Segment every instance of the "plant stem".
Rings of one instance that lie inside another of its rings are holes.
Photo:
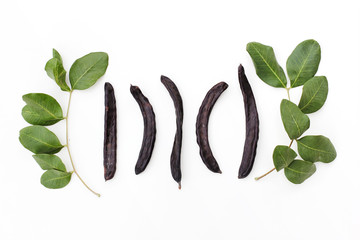
[[[288,100],[291,101],[290,98],[290,88],[286,88],[287,94],[288,96]]]
[[[289,145],[289,149],[291,147],[294,140],[295,139],[292,139]]]
[[[67,111],[65,119],[66,119],[66,146],[69,156],[73,170],[73,171],[84,185],[85,185],[86,188],[99,197],[100,197],[100,194],[92,190],[83,180],[78,173],[75,167],[71,154],[69,146],[69,142],[68,125],[68,119],[70,106],[72,94],[73,90],[70,91],[70,92],[68,104]]]
[[[272,169],[266,173],[260,176],[255,178],[255,180],[259,180],[264,177],[266,176],[275,170],[275,168]]]

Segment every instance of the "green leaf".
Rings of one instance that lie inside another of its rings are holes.
[[[90,87],[95,84],[98,79],[105,74],[108,64],[108,57],[107,53],[101,52],[94,52],[76,60],[71,67],[69,75],[71,85],[73,89],[82,90],[86,89]]]
[[[295,159],[297,155],[296,152],[289,147],[287,146],[279,145],[275,147],[273,154],[273,159],[274,165],[277,171],[279,171],[284,168],[288,166]]]
[[[46,128],[42,126],[31,126],[23,128],[21,131],[20,129],[20,134],[19,139],[22,145],[26,148],[32,152],[36,154],[46,153],[51,154],[59,152],[64,146],[62,145],[61,144],[59,140],[55,134]]]
[[[22,96],[23,100],[28,104],[22,109],[22,115],[25,120],[29,123],[35,125],[41,125],[45,126],[54,124],[63,119],[64,119],[63,114],[61,107],[57,101],[52,97],[46,94],[40,93],[31,93]]]
[[[53,58],[54,58],[58,59],[62,64],[62,57],[61,56],[56,49],[53,49]]]
[[[70,182],[72,173],[59,171],[52,169],[54,170],[49,170],[44,173],[41,177],[41,184],[47,188],[53,189],[57,189],[65,187],[69,182]]]
[[[283,99],[280,106],[281,117],[284,125],[284,127],[290,139],[296,139],[302,135],[310,126],[310,121],[309,117],[302,112],[298,107],[298,106],[291,102],[285,99]]]
[[[289,181],[295,184],[300,184],[315,173],[316,169],[316,165],[310,162],[299,160],[294,160],[289,166],[285,168],[284,173],[285,171],[285,175]]]
[[[323,136],[319,135],[315,136],[306,136],[302,138],[297,141],[299,155],[306,161],[315,162],[320,162],[327,163],[331,162],[336,158],[337,154],[335,149],[333,145],[329,139]]]
[[[251,42],[247,44],[247,50],[251,57],[255,66],[256,72],[260,79],[271,86],[275,87],[279,87],[286,88],[287,80],[283,70],[279,64],[278,64],[272,47],[264,45],[260,43],[255,42]]]
[[[316,74],[320,62],[321,54],[320,45],[314,40],[310,39],[302,42],[296,47],[289,57],[286,64],[288,76],[289,76],[292,88],[302,85]]]
[[[64,172],[66,172],[66,168],[64,164],[60,158],[58,156],[50,154],[36,154],[38,155],[33,155],[33,157],[43,170],[49,170],[53,169],[58,170]]]
[[[46,70],[48,76],[54,80],[61,89],[61,90],[66,91],[70,91],[69,87],[66,83],[66,72],[63,66],[61,57],[59,53],[54,49],[53,50],[53,58],[48,61],[45,66],[45,72]]]
[[[319,77],[314,77],[309,80],[304,84],[301,98],[298,106],[302,112],[307,113],[307,114],[315,112],[321,108],[324,104],[326,100],[328,92],[328,82],[325,76],[317,76]]]

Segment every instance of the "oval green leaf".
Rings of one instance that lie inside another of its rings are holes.
[[[70,182],[72,173],[59,171],[57,170],[47,170],[41,177],[41,184],[47,188],[53,189],[57,189],[65,187],[69,182]]]
[[[319,110],[324,104],[326,100],[328,92],[328,82],[325,76],[318,76],[312,78],[304,84],[301,98],[299,103],[299,107],[301,111],[307,114],[315,112]]]
[[[303,85],[307,81],[315,75],[318,69],[319,63],[320,63],[321,53],[320,45],[314,40],[310,39],[311,40],[306,40],[300,43],[294,50],[289,57],[286,64],[288,76],[289,76],[292,88]]]
[[[287,80],[283,70],[279,64],[278,64],[272,47],[264,45],[260,43],[255,42],[251,42],[247,44],[247,50],[251,57],[255,67],[257,75],[259,76],[259,78],[269,85],[275,87],[279,87],[286,88]]]
[[[288,166],[297,156],[296,152],[289,147],[287,146],[279,145],[275,147],[273,154],[273,159],[274,165],[277,171],[279,171],[284,168]]]
[[[66,172],[66,168],[64,164],[60,158],[58,156],[50,154],[35,154],[37,155],[33,155],[33,157],[39,165],[43,170],[49,170],[53,169],[58,170],[64,172]]]
[[[295,184],[300,184],[302,183],[316,172],[316,165],[310,162],[299,160],[294,160],[289,166],[284,169],[285,175],[289,181]]]
[[[313,162],[317,162],[330,163],[336,158],[337,154],[335,149],[333,145],[330,140],[326,137],[319,135],[315,136],[306,136],[302,138],[297,141],[299,155],[306,161]]]
[[[298,106],[290,101],[283,99],[280,106],[281,117],[283,122],[284,127],[290,139],[296,139],[302,135],[310,126],[310,121],[309,117],[300,110]]]
[[[73,64],[70,69],[69,76],[71,85],[73,89],[82,90],[86,89],[90,87],[95,84],[98,79],[105,74],[108,64],[108,54],[103,52],[95,52],[84,56],[84,57],[77,59]]]
[[[59,152],[63,147],[55,134],[46,128],[42,126],[30,126],[24,128],[20,130],[20,134],[19,139],[22,145],[27,149],[36,154],[40,154],[44,153],[51,154]]]
[[[52,97],[46,94],[40,93],[31,93],[22,96],[23,100],[28,104],[22,109],[22,115],[25,120],[29,123],[35,125],[41,125],[46,126],[54,124],[63,119],[64,119],[63,114],[61,107],[57,101]]]
[[[48,61],[45,66],[45,72],[46,70],[48,76],[54,80],[61,89],[61,90],[66,91],[70,91],[70,89],[66,82],[66,72],[63,66],[62,59],[59,53],[54,49],[53,50],[53,58]]]

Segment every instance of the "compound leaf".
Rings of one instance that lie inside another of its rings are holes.
[[[275,147],[273,154],[273,162],[275,167],[277,171],[279,171],[284,168],[288,166],[297,156],[296,152],[289,147],[287,146],[279,145]]]
[[[22,96],[23,100],[28,104],[22,109],[22,115],[25,120],[29,123],[35,125],[39,125],[46,126],[54,124],[63,119],[64,119],[62,109],[58,102],[52,97],[46,94],[40,93],[30,93]]]
[[[43,170],[49,170],[53,169],[58,170],[64,172],[66,172],[66,168],[64,164],[60,158],[58,156],[50,154],[35,154],[37,155],[33,155],[33,157]]]
[[[269,85],[275,87],[279,87],[286,88],[287,80],[283,70],[276,60],[273,48],[256,42],[251,42],[247,44],[247,50],[251,57],[255,67],[257,75],[259,76],[259,78]]]
[[[294,50],[289,57],[286,64],[288,76],[289,76],[292,88],[303,85],[307,81],[315,75],[318,69],[319,63],[320,63],[321,53],[320,45],[314,40],[310,39],[311,40],[306,40],[300,43]]]
[[[325,76],[317,76],[319,77],[314,77],[309,80],[304,84],[301,98],[299,103],[299,107],[301,111],[307,114],[315,112],[319,110],[324,104],[326,100],[328,92],[328,84],[327,80]]]
[[[330,163],[336,158],[337,154],[335,149],[333,145],[330,140],[326,137],[319,135],[315,136],[306,136],[302,138],[297,141],[299,155],[306,161],[313,162],[317,162]]]
[[[63,147],[60,142],[56,135],[52,132],[46,128],[42,126],[31,126],[21,129],[19,139],[23,146],[32,152],[36,154],[40,154],[44,153],[51,154],[59,152]]]
[[[298,106],[290,101],[283,99],[280,106],[281,117],[283,122],[284,127],[290,139],[296,139],[302,135],[310,126],[310,121],[309,117],[300,110]]]
[[[95,52],[86,55],[81,58],[77,59],[73,64],[70,69],[69,76],[71,85],[73,89],[82,90],[86,89],[90,87],[95,84],[98,79],[105,74],[108,64],[108,54],[103,52]]]
[[[51,169],[53,170],[47,170],[41,177],[41,184],[47,188],[53,189],[57,189],[65,187],[70,181],[71,179],[72,173],[59,171],[57,170]]]
[[[294,160],[289,166],[285,168],[284,173],[285,171],[285,175],[289,181],[295,184],[300,184],[315,173],[316,169],[316,165],[310,162],[299,160]]]
[[[66,82],[66,72],[63,66],[62,59],[59,53],[54,49],[53,50],[53,58],[48,61],[45,66],[45,72],[46,70],[48,76],[54,80],[61,89],[61,90],[66,91],[71,91],[69,87]]]

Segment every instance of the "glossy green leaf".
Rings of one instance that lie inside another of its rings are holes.
[[[289,57],[286,64],[288,76],[289,76],[292,88],[302,85],[316,74],[320,62],[321,54],[320,46],[315,40],[309,39],[311,40],[306,40],[300,43],[294,50]]]
[[[298,106],[302,112],[307,113],[307,114],[315,112],[321,108],[324,104],[326,100],[328,92],[328,82],[325,76],[317,76],[319,77],[314,77],[312,78],[304,84],[301,98]]]
[[[36,154],[46,153],[51,154],[59,152],[63,147],[55,134],[46,128],[42,126],[30,126],[24,128],[20,130],[20,134],[19,139],[22,145],[26,148],[32,152]]]
[[[289,181],[295,184],[300,184],[302,183],[316,172],[316,165],[310,162],[299,160],[294,160],[289,166],[284,169],[285,175]]]
[[[84,57],[77,59],[71,67],[69,74],[70,82],[73,89],[82,90],[86,89],[90,87],[95,84],[98,79],[105,74],[108,64],[108,57],[107,53],[101,52],[95,52],[84,56]]]
[[[281,117],[283,122],[284,127],[290,139],[296,139],[302,135],[310,126],[310,121],[309,117],[302,112],[297,105],[285,99],[283,99],[280,106]]]
[[[64,164],[60,158],[58,156],[50,154],[35,154],[37,155],[33,155],[33,157],[43,170],[49,170],[53,169],[61,171],[66,172],[66,168]]]
[[[284,168],[288,166],[297,156],[296,152],[289,147],[287,146],[279,145],[275,147],[273,154],[273,162],[275,167],[277,171],[279,171]]]
[[[48,76],[54,80],[61,89],[61,90],[66,91],[70,91],[70,89],[66,82],[66,72],[63,66],[62,59],[59,53],[54,49],[53,50],[53,58],[48,61],[45,66],[45,72],[46,70]]]
[[[275,87],[279,87],[286,88],[287,80],[283,70],[279,64],[278,64],[272,47],[264,45],[260,43],[255,42],[251,42],[247,44],[247,50],[251,57],[255,67],[256,72],[260,79],[271,86]]]
[[[57,189],[65,187],[69,182],[70,182],[72,173],[59,171],[54,169],[52,170],[47,170],[41,177],[41,184],[47,188],[53,189]]]
[[[299,155],[306,161],[315,162],[322,162],[327,163],[331,162],[336,158],[337,154],[335,149],[333,145],[329,139],[323,136],[319,135],[315,136],[306,136],[302,138],[297,141]]]
[[[41,125],[45,126],[54,124],[63,119],[64,119],[63,114],[61,107],[57,101],[52,97],[46,94],[40,93],[31,93],[22,96],[23,100],[28,104],[22,109],[22,115],[25,120],[29,123],[35,125]]]

